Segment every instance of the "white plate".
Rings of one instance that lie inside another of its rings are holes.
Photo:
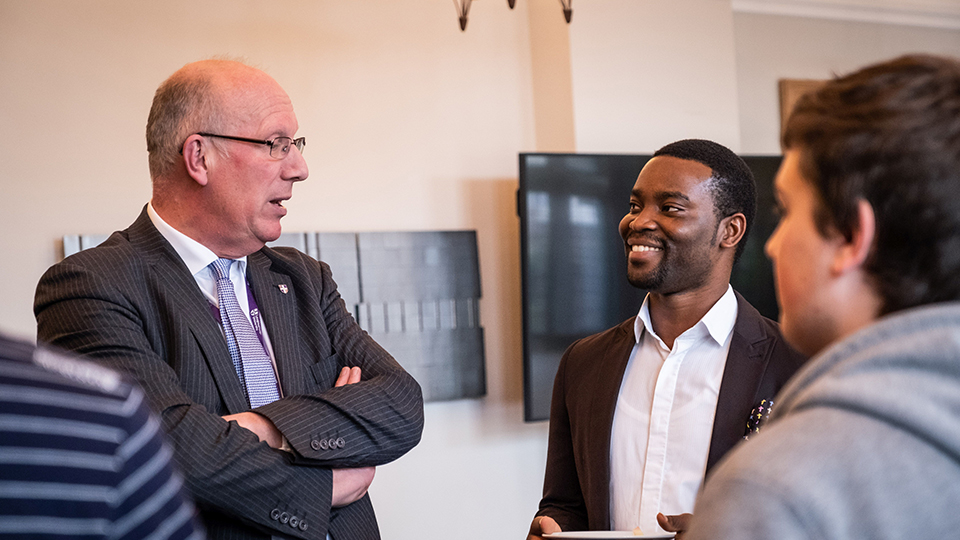
[[[578,540],[597,539],[618,539],[622,540],[635,539],[673,539],[676,533],[664,533],[648,535],[646,534],[638,536],[634,535],[632,531],[565,531],[556,533],[548,533],[543,535],[543,538],[558,538]]]

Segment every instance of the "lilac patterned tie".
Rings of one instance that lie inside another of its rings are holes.
[[[229,352],[241,382],[245,389],[251,407],[255,408],[272,402],[280,398],[272,362],[250,322],[244,315],[238,302],[233,284],[229,278],[229,268],[235,260],[220,258],[209,265],[216,275],[217,289],[220,316]]]

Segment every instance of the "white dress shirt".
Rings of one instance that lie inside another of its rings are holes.
[[[202,293],[213,306],[219,308],[215,271],[208,266],[219,257],[208,248],[177,230],[163,220],[155,211],[152,204],[148,204],[147,211],[152,223],[160,233],[174,248],[196,281]],[[247,257],[242,257],[230,266],[230,279],[233,284],[238,302],[245,317],[253,324],[249,300],[246,273]],[[267,330],[258,311],[255,315],[260,318],[259,325],[265,346],[273,364],[275,378],[276,376],[276,362]],[[278,391],[282,397],[281,387],[278,380]]]
[[[649,295],[644,301],[635,322],[636,344],[631,353],[621,385],[612,426],[610,446],[610,521],[612,530],[630,531],[639,526],[647,534],[662,532],[656,520],[658,511],[668,515],[692,512],[705,473],[720,386],[738,309],[736,297],[729,284],[727,291],[699,322],[676,338],[671,351],[654,331],[649,312]]]

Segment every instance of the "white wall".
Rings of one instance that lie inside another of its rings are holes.
[[[847,73],[865,65],[909,53],[931,53],[960,57],[960,30],[864,22],[827,20],[819,18],[789,17],[736,12],[734,19],[742,151],[746,153],[779,154],[780,117],[777,81],[782,78],[807,79],[827,79],[834,75]]]
[[[592,0],[574,6],[574,23],[570,29],[577,149],[581,152],[649,153],[674,140],[693,137],[712,139],[739,151],[739,140],[732,10],[730,0]]]
[[[849,30],[855,43],[902,31],[901,47],[956,47],[957,33],[882,27],[835,27],[833,48],[821,44],[824,26],[791,19],[733,14],[729,0],[595,0],[574,4],[573,24],[566,26],[556,0],[521,0],[512,12],[502,0],[474,1],[466,33],[460,33],[452,3],[434,0],[296,1],[229,0],[145,2],[116,0],[0,0],[0,231],[0,330],[29,338],[36,333],[31,307],[36,280],[57,257],[57,239],[66,234],[109,232],[132,222],[150,194],[143,129],[154,89],[163,79],[186,62],[219,54],[242,56],[271,73],[291,94],[299,119],[312,176],[296,188],[284,229],[326,231],[476,229],[479,240],[489,395],[485,399],[427,404],[424,440],[412,453],[379,470],[372,492],[385,539],[518,538],[524,534],[539,499],[546,448],[546,423],[522,423],[519,253],[518,224],[514,208],[518,151],[647,152],[680,137],[707,137],[747,151],[776,151],[775,111],[753,114],[759,103],[776,100],[774,76],[818,76],[868,60],[842,37]],[[789,47],[781,38],[792,28]]]

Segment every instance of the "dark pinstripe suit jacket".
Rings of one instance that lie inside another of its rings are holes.
[[[188,485],[201,510],[210,538],[253,539],[276,535],[322,540],[328,530],[335,540],[380,538],[369,496],[343,508],[331,509],[332,490],[331,469],[380,465],[398,458],[418,443],[424,422],[420,385],[362,330],[346,310],[328,267],[293,249],[262,249],[248,257],[247,276],[269,333],[285,398],[255,410],[273,421],[294,449],[294,454],[273,450],[251,433],[219,417],[249,410],[221,330],[195,280],[172,247],[153,226],[144,210],[131,228],[115,233],[98,247],[80,252],[51,267],[39,281],[35,302],[39,339],[98,359],[103,363],[134,375],[162,420]],[[360,366],[363,380],[358,384],[332,388],[341,366]]]
[[[557,373],[552,397],[548,451],[543,494],[538,515],[546,515],[555,519],[563,530],[604,530],[609,528],[610,441],[612,424],[622,378],[635,342],[633,317],[615,327],[573,343],[564,354]],[[776,323],[762,316],[737,292],[738,314],[722,378],[707,465],[707,472],[746,435],[747,419],[754,407],[763,399],[772,399],[789,377],[802,365],[804,358],[783,341]]]

